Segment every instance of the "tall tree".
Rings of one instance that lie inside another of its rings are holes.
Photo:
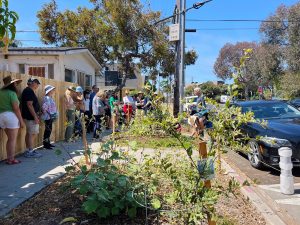
[[[278,46],[281,51],[283,58],[280,60],[284,61],[282,63],[286,65],[288,70],[293,73],[296,73],[300,71],[300,22],[299,24],[300,16],[300,2],[299,2],[289,7],[282,5],[277,8],[276,12],[267,18],[266,21],[261,24],[260,31],[263,37],[263,42],[269,44],[273,45]]]
[[[174,70],[174,47],[168,40],[166,23],[161,23],[156,26],[152,25],[160,18],[160,13],[145,9],[139,0],[90,0],[95,6],[91,9],[80,7],[75,11],[67,10],[63,12],[59,12],[55,0],[53,0],[48,4],[44,5],[37,15],[39,19],[38,23],[42,37],[42,41],[46,44],[54,44],[58,46],[74,46],[87,47],[93,54],[103,67],[108,64],[115,63],[119,65],[119,70],[123,74],[121,85],[117,88],[120,89],[125,85],[126,77],[135,71],[134,69],[137,65],[143,72],[147,71],[152,78],[157,76],[160,73],[173,74]]]
[[[253,42],[239,42],[235,44],[226,43],[224,47],[220,50],[219,55],[214,65],[214,71],[217,76],[224,80],[233,78],[238,79],[238,82],[244,86],[245,92],[245,97],[248,98],[249,89],[253,87],[253,81],[258,79],[258,72],[256,71],[254,66],[250,66],[253,64],[253,59],[251,62],[251,58],[253,51],[247,56],[247,61],[243,62],[243,66],[241,68],[241,59],[244,55],[245,49],[257,49],[257,44]],[[235,74],[238,74],[238,76],[234,77]]]

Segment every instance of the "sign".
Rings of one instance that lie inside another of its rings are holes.
[[[179,24],[173,24],[169,26],[169,41],[179,41],[180,39]]]

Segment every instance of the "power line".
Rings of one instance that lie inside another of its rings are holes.
[[[24,32],[31,33],[29,32],[35,33],[39,33],[39,31],[37,30],[17,30],[16,32],[22,33]]]
[[[226,30],[258,30],[261,28],[198,28],[195,30],[203,31],[208,30],[206,31],[211,31]]]
[[[270,20],[252,19],[188,19],[185,21],[194,22],[258,22],[275,23],[300,23],[300,20]]]

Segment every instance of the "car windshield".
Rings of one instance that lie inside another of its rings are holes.
[[[242,106],[242,112],[246,112],[251,111],[254,113],[255,118],[260,119],[265,119],[286,118],[295,118],[295,117],[299,118],[300,116],[300,111],[295,108],[292,106],[283,102],[277,102],[275,103],[266,103],[268,104],[261,103]]]

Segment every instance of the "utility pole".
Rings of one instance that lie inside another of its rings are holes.
[[[180,88],[179,91],[179,97],[180,101],[184,99],[185,79],[185,26],[186,6],[186,0],[180,0],[180,44],[180,60],[179,79]],[[183,111],[183,103],[179,104],[179,112],[182,113]]]

